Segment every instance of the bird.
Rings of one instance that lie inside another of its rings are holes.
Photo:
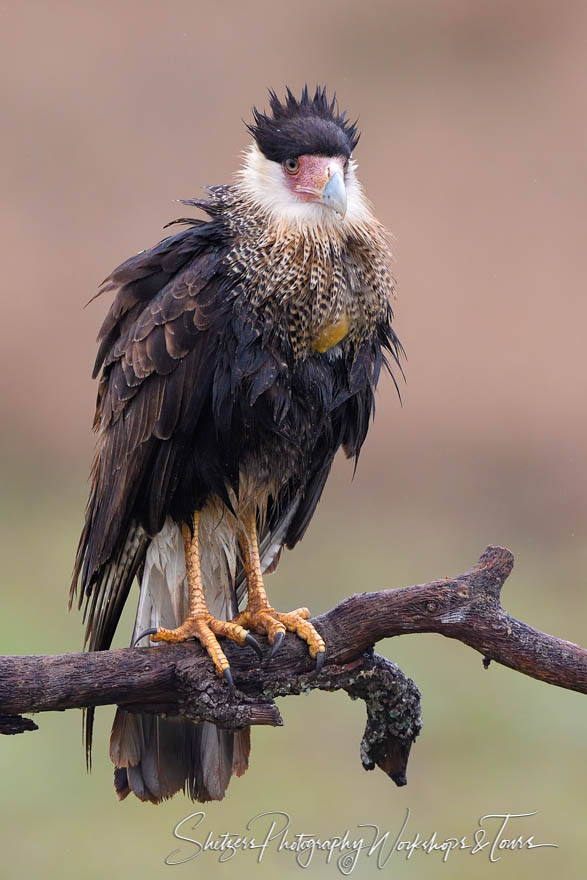
[[[263,577],[274,570],[284,548],[292,549],[302,538],[314,514],[338,450],[357,461],[374,412],[375,389],[383,366],[395,382],[404,351],[392,325],[395,290],[388,237],[360,186],[354,157],[359,131],[323,85],[311,91],[306,84],[300,94],[268,92],[268,110],[254,108],[247,128],[251,141],[231,184],[206,187],[205,196],[181,201],[205,217],[183,217],[161,242],[127,259],[108,276],[96,295],[110,293],[113,299],[100,330],[93,377],[99,379],[94,424],[97,440],[85,519],[76,555],[69,601],[84,611],[86,650],[108,650],[135,577],[140,586],[131,646],[149,637],[149,646],[195,639],[206,649],[216,675],[235,686],[222,644],[225,639],[263,654],[258,637],[265,635],[273,656],[289,631],[304,641],[319,671],[328,650],[306,607],[279,613],[269,602]],[[109,741],[116,793],[121,800],[131,793],[141,800],[158,804],[181,790],[194,801],[222,800],[232,776],[242,776],[249,764],[250,729],[227,732],[208,722],[130,712],[118,707]],[[86,757],[90,764],[94,711],[88,708],[85,721]]]

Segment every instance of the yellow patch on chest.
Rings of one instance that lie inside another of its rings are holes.
[[[333,323],[322,327],[313,338],[311,342],[311,349],[319,353],[324,353],[337,344],[349,333],[350,327],[348,316],[345,313],[340,319]]]

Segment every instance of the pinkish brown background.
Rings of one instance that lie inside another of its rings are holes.
[[[587,6],[527,0],[467,3],[460,0],[271,3],[129,2],[0,4],[0,224],[2,296],[0,357],[3,584],[0,617],[0,653],[60,652],[80,648],[81,622],[65,610],[65,597],[82,516],[93,441],[90,429],[96,388],[90,379],[97,330],[107,304],[103,299],[83,309],[104,276],[123,259],[159,240],[164,223],[186,212],[172,200],[199,194],[201,185],[228,181],[248,140],[242,120],[266,101],[266,89],[325,82],[360,122],[359,173],[378,216],[392,232],[398,290],[395,325],[408,355],[400,407],[390,380],[381,381],[375,422],[353,483],[351,467],[339,461],[307,538],[268,582],[276,605],[322,610],[352,592],[426,580],[466,569],[488,542],[508,545],[518,563],[503,598],[508,609],[534,625],[573,640],[587,642],[587,368],[585,363],[587,196]],[[357,759],[363,709],[336,694],[284,702],[285,730],[256,732],[251,769],[208,814],[216,829],[240,829],[263,808],[291,811],[295,827],[326,835],[364,821],[397,830],[410,805],[413,831],[466,834],[485,811],[539,811],[524,829],[561,847],[514,854],[495,866],[477,856],[473,867],[478,878],[580,876],[583,853],[586,711],[584,698],[547,687],[499,667],[484,673],[479,655],[436,636],[417,636],[379,646],[417,680],[423,692],[425,729],[413,752],[408,787],[399,791],[381,773],[364,774]],[[93,775],[84,775],[76,714],[39,718],[40,732],[0,742],[0,844],[6,877],[121,877],[133,869],[155,877],[204,869],[198,861],[174,870],[163,865],[176,821],[197,808],[181,797],[158,809],[114,800],[106,748],[111,711],[103,709]],[[246,855],[220,866],[212,856],[204,865],[209,876],[300,876],[292,857],[279,854],[258,865]],[[397,876],[429,878],[446,869],[437,858],[420,856],[393,868]],[[471,877],[470,859],[453,856],[450,877]],[[318,876],[337,876],[336,868],[317,859],[310,869]],[[374,865],[360,861],[354,877],[372,876]],[[130,608],[118,644],[129,640]]]

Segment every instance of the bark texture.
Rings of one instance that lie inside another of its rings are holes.
[[[0,656],[0,735],[37,729],[35,723],[21,714],[118,703],[131,711],[148,711],[164,715],[180,714],[191,719],[211,721],[228,730],[251,725],[279,725],[283,723],[274,699],[315,689],[330,691],[344,689],[351,698],[365,700],[368,721],[360,748],[362,764],[367,770],[379,765],[399,786],[406,783],[406,768],[411,745],[421,729],[420,694],[415,684],[395,664],[373,653],[373,645],[381,639],[408,633],[431,632],[457,639],[481,653],[486,667],[491,660],[553,685],[587,693],[587,651],[580,646],[540,631],[510,616],[500,605],[501,589],[513,566],[513,556],[509,550],[489,546],[472,569],[454,578],[437,580],[426,584],[354,595],[312,621],[327,643],[327,660],[318,675],[303,643],[290,634],[271,662],[259,661],[253,651],[227,642],[225,646],[236,686],[233,691],[213,674],[209,658],[197,643],[51,656]]]

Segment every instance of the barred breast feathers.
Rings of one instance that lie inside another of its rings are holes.
[[[222,214],[235,242],[226,259],[230,269],[239,277],[238,289],[275,333],[288,333],[296,360],[311,351],[326,351],[330,340],[338,341],[341,334],[336,328],[348,328],[348,339],[356,349],[362,340],[373,334],[378,323],[388,319],[394,283],[390,268],[391,257],[385,228],[375,219],[356,179],[354,162],[350,161],[347,180],[348,212],[343,220],[319,205],[292,206],[279,198],[279,178],[264,183],[263,175],[272,174],[272,163],[257,161],[258,148],[252,146],[235,185],[211,188],[212,202]]]

